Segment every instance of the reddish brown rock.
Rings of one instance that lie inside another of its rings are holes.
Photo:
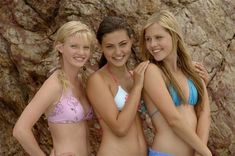
[[[130,65],[133,66],[136,64],[135,58],[138,57],[138,36],[142,25],[149,15],[161,8],[168,8],[175,14],[177,19],[182,26],[182,31],[185,37],[185,41],[189,48],[192,56],[194,60],[202,62],[206,67],[212,78],[209,84],[208,88],[211,98],[211,110],[212,120],[209,143],[209,146],[215,156],[230,156],[235,155],[235,82],[235,1],[229,0],[209,0],[205,1],[201,0],[134,0],[128,1],[100,0],[43,0],[39,1],[35,0],[0,0],[0,124],[0,155],[6,156],[11,155],[24,156],[25,152],[18,143],[12,136],[12,129],[18,117],[27,104],[46,78],[47,72],[53,67],[56,60],[56,54],[52,54],[52,44],[55,31],[66,21],[75,20],[80,20],[84,22],[88,25],[95,31],[103,17],[109,15],[117,15],[126,18],[136,32],[135,36],[137,53],[131,58]],[[46,153],[50,152],[52,144],[46,121],[42,117],[34,128],[34,133],[41,147]],[[93,154],[98,149],[101,131],[97,122],[93,121],[89,124],[90,126],[91,143]],[[151,124],[147,115],[141,114],[145,119],[144,126],[147,139],[150,145],[152,139]],[[98,48],[96,48],[90,60],[89,69],[96,70],[100,54]]]

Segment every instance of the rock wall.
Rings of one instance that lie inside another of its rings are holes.
[[[123,1],[107,0],[43,0],[39,1],[35,0],[0,0],[0,156],[17,155],[25,155],[24,151],[18,143],[12,136],[12,129],[18,117],[29,101],[44,81],[47,73],[54,65],[55,56],[52,52],[52,44],[55,31],[64,23],[71,20],[80,20],[87,24],[95,31],[103,17],[109,15],[116,15],[126,18],[136,32],[136,47],[138,50],[138,33],[146,19],[153,13],[161,8],[167,8],[175,14],[182,28],[185,37],[185,41],[190,49],[191,54],[194,60],[201,62],[205,65],[209,73],[212,78],[208,87],[211,99],[211,106],[212,120],[209,143],[209,146],[215,156],[230,156],[235,155],[235,73],[235,0],[127,0]],[[34,131],[36,138],[45,152],[49,153],[52,144],[47,127],[47,123],[42,117],[35,126]],[[93,123],[90,128],[91,132],[91,138],[96,138],[92,142],[93,152],[97,150],[100,139],[97,134],[99,134],[98,125]],[[95,50],[91,59],[89,68],[95,69],[100,56],[99,50]],[[152,135],[146,126],[148,140],[151,140]]]

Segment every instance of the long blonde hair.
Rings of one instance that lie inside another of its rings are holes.
[[[173,46],[172,51],[177,51],[177,65],[187,77],[191,79],[194,83],[197,89],[199,94],[199,98],[198,103],[200,104],[200,108],[202,108],[202,98],[204,94],[203,86],[202,81],[198,74],[199,73],[196,73],[192,63],[192,61],[188,51],[182,37],[181,31],[177,22],[177,21],[173,15],[173,14],[166,10],[161,10],[151,16],[143,27],[141,33],[140,42],[141,54],[141,58],[144,60],[149,60],[156,65],[161,68],[166,78],[166,83],[169,88],[170,83],[175,88],[183,102],[183,103],[187,103],[186,97],[185,96],[182,91],[182,90],[174,77],[167,67],[164,65],[162,61],[157,62],[146,48],[145,37],[145,30],[150,26],[155,23],[157,23],[160,25],[171,35],[172,39],[172,44]]]
[[[79,21],[71,21],[62,25],[57,31],[56,36],[54,42],[54,52],[58,53],[57,66],[55,69],[60,69],[60,71],[58,75],[58,79],[59,79],[63,87],[63,88],[67,88],[69,84],[68,79],[67,79],[65,74],[61,68],[63,61],[61,53],[55,48],[57,44],[62,43],[64,43],[67,38],[74,35],[80,37],[89,43],[90,43],[91,46],[91,48],[95,40],[95,36],[88,26],[83,23]],[[86,73],[83,69],[81,72],[81,73],[83,84],[85,84],[86,78]]]

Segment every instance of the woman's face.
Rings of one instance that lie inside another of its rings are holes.
[[[173,47],[172,42],[172,38],[170,34],[160,25],[158,23],[154,23],[147,28],[145,30],[145,41],[146,47],[147,49],[157,62],[158,61],[162,61],[168,56],[172,53],[172,49]]]
[[[128,35],[126,30],[118,30],[104,35],[102,39],[101,47],[103,51],[104,55],[107,60],[107,62],[111,65],[118,67],[125,65],[131,53],[132,41],[132,40]]]
[[[76,67],[81,67],[86,63],[90,56],[90,52],[91,48],[90,42],[89,42],[82,37],[74,35],[69,37],[68,37],[63,44],[58,45],[58,50],[62,53],[63,61],[64,63],[69,64]]]

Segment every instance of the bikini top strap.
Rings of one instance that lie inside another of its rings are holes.
[[[129,70],[131,71],[128,70],[128,71],[131,77],[132,77],[134,73],[133,74],[133,70]]]
[[[117,85],[119,85],[120,84],[118,80],[112,72],[109,67],[110,66],[107,66],[107,70],[108,72],[111,76],[113,80],[114,80]],[[133,71],[129,71],[128,69],[128,72],[130,75],[131,78],[133,75]]]
[[[113,80],[114,80],[116,84],[119,84],[119,81],[118,80],[114,75],[110,69],[108,65],[107,64],[107,68],[106,66],[108,72]]]

